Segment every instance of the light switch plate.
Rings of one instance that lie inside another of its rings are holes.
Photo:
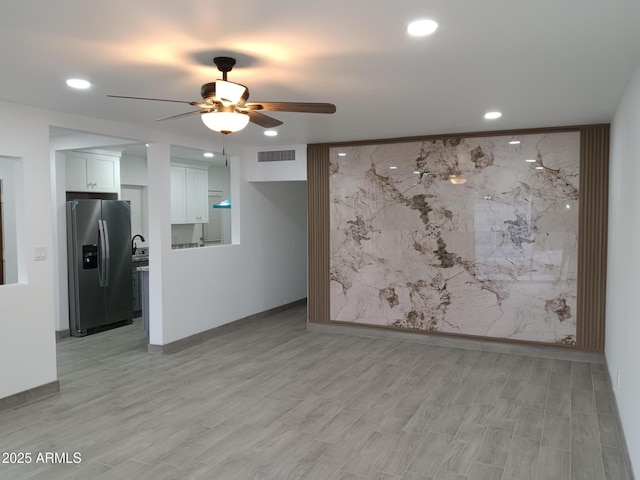
[[[38,261],[46,260],[47,256],[47,252],[46,247],[36,247],[34,250],[34,258],[37,262]]]

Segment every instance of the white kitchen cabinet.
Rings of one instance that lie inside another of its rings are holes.
[[[171,224],[183,224],[187,223],[186,201],[186,169],[183,167],[176,167],[172,166],[170,169],[170,191],[171,213]]]
[[[208,171],[203,169],[198,169],[186,168],[186,199],[187,223],[208,223]]]
[[[208,223],[208,170],[201,168],[178,166],[173,165],[170,170],[171,219],[171,224],[185,224]]]
[[[70,152],[66,154],[66,190],[80,192],[95,192],[116,193],[120,193],[120,157],[95,153],[75,152]]]

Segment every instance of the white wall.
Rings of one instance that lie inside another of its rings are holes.
[[[163,314],[164,321],[162,343],[168,343],[249,315],[298,300],[306,297],[306,182],[278,182],[255,184],[246,182],[243,159],[238,162],[232,163],[232,182],[234,174],[240,175],[239,193],[232,192],[232,213],[239,212],[240,229],[232,231],[234,244],[172,251],[167,252],[163,278],[164,286],[163,295],[167,300]]]
[[[171,250],[169,183],[170,145],[186,145],[204,150],[211,146],[201,141],[125,124],[0,102],[0,155],[22,159],[24,183],[24,200],[18,203],[18,244],[23,246],[18,255],[19,283],[0,287],[0,398],[54,381],[57,377],[54,326],[61,331],[68,328],[66,257],[66,225],[64,217],[64,163],[58,150],[81,148],[85,138],[49,139],[49,127],[53,126],[113,137],[115,142],[150,143],[146,158],[155,166],[148,173],[150,270],[151,343],[162,344],[306,297],[306,184],[302,182],[270,183],[254,185],[247,182],[243,163],[236,157],[232,157],[231,179],[240,187],[230,195],[234,206],[232,245],[207,247],[183,251]],[[49,257],[43,261],[34,261],[35,247],[45,247]]]
[[[54,150],[50,144],[50,155],[53,172],[51,182],[51,198],[52,210],[54,249],[53,255],[55,280],[54,285],[55,317],[55,330],[60,331],[69,330],[69,309],[68,292],[66,226],[66,158],[64,152]]]
[[[135,243],[138,248],[147,247],[148,227],[148,204],[146,187],[134,186],[128,186],[122,185],[119,200],[129,201],[131,209],[131,233],[132,237],[138,234],[142,235],[145,239],[143,242],[139,237],[135,239]]]
[[[120,178],[122,187],[120,199],[125,200],[129,200],[131,205],[132,231],[132,235],[139,234],[143,235],[146,241],[141,241],[138,237],[136,240],[137,247],[147,247],[148,229],[148,215],[147,178],[147,162],[146,157],[142,157],[123,154],[120,160]]]
[[[219,166],[208,166],[208,190],[222,191],[222,200],[230,198],[230,171],[229,167]]]
[[[147,153],[148,164],[155,165],[148,173],[150,275],[150,344],[161,345],[306,297],[306,182],[293,181],[252,184],[246,180],[248,154],[240,149],[230,162],[232,213],[232,244],[180,250],[171,250],[172,230],[170,220],[169,176],[171,157],[171,146],[163,140],[150,144]],[[181,144],[196,148],[207,148],[185,142]]]
[[[18,243],[22,246],[18,253],[19,284],[0,286],[0,398],[55,381],[57,377],[54,326],[54,265],[52,259],[54,255],[50,201],[50,184],[51,166],[49,152],[49,127],[45,118],[36,109],[29,109],[8,103],[0,102],[0,155],[22,158],[24,196],[17,198]],[[46,247],[47,259],[43,261],[34,261],[34,251],[36,247]]]
[[[229,167],[223,166],[210,166],[208,170],[208,187],[210,191],[216,191],[221,192],[221,196],[218,201],[222,201],[231,198],[230,171]],[[215,213],[209,212],[211,218],[219,218],[221,223],[222,235],[222,244],[227,244],[231,243],[231,215],[229,210],[225,209],[214,209]],[[208,208],[212,208],[211,204]]]
[[[637,183],[640,176],[640,64],[628,85],[612,123],[611,135],[609,197],[608,260],[607,285],[606,332],[605,354],[611,376],[631,459],[636,476],[640,474],[640,376],[637,370],[640,359],[640,297],[638,290],[640,266],[640,193]],[[616,385],[618,372],[620,376],[620,387]]]
[[[16,214],[16,195],[23,196],[22,167],[20,159],[0,157],[0,178],[2,190],[2,232],[3,240],[2,244],[4,251],[4,284],[18,283],[18,254]]]
[[[121,184],[125,185],[146,186],[147,184],[147,158],[123,154],[121,158],[120,167],[120,174]]]

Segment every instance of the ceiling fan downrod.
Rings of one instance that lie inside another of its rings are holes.
[[[235,59],[231,57],[216,57],[212,60],[217,67],[223,74],[223,80],[227,82],[227,73],[231,71],[233,67],[236,63]]]

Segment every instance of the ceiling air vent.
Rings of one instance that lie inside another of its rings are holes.
[[[295,161],[295,149],[290,150],[270,151],[258,151],[258,162],[266,162],[289,161]]]

